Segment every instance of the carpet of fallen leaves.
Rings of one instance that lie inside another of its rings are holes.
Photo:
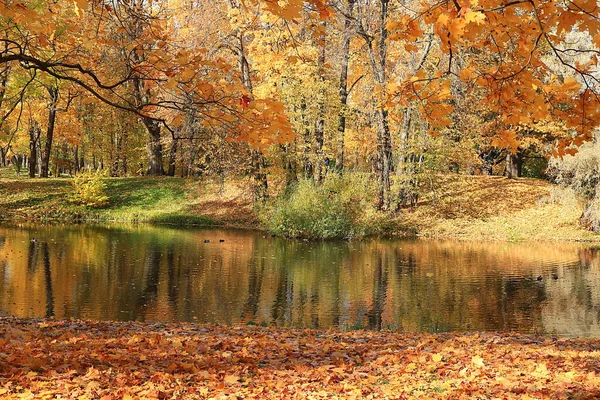
[[[392,332],[302,330],[248,326],[209,326],[185,324],[120,323],[106,322],[31,320],[0,318],[0,398],[71,399],[107,399],[283,398],[391,398],[395,399],[414,398],[600,398],[600,340],[554,338],[492,333],[454,334],[427,334]]]

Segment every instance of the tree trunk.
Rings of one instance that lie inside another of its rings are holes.
[[[42,156],[40,173],[40,177],[47,178],[49,173],[49,163],[51,155],[53,139],[53,135],[55,126],[56,116],[56,109],[58,98],[59,93],[58,88],[54,87],[46,87],[50,97],[49,111],[47,131],[46,135],[45,148]]]
[[[300,105],[303,130],[303,155],[302,159],[303,163],[302,170],[303,168],[303,177],[306,179],[313,177],[313,166],[311,158],[311,136],[310,125],[308,121],[307,112],[307,107],[304,99]]]
[[[290,147],[292,144],[286,145],[281,145],[281,149],[283,156],[283,167],[285,171],[285,183],[286,193],[292,185],[298,182],[297,171],[297,165],[294,156],[290,155]]]
[[[73,160],[74,170],[76,174],[79,173],[80,168],[79,163],[79,156],[78,154],[79,150],[79,146],[75,146],[73,150]]]
[[[251,167],[253,175],[254,187],[254,201],[260,201],[265,200],[268,194],[268,178],[265,169],[266,165],[266,161],[264,156],[260,150],[252,150],[251,159]],[[239,38],[238,61],[242,83],[249,93],[252,94],[253,88],[249,62],[246,56],[244,41],[244,35],[240,34]]]
[[[254,200],[257,201],[265,200],[267,198],[268,190],[268,183],[267,176],[265,170],[266,165],[266,161],[263,155],[257,150],[252,150],[252,161],[254,180]]]
[[[339,90],[340,109],[338,119],[338,132],[336,169],[341,172],[344,168],[345,133],[346,127],[346,111],[348,96],[348,74],[350,54],[351,30],[352,20],[350,19],[354,6],[356,0],[348,0],[346,15],[348,16],[345,20],[343,45],[342,46],[342,56],[340,77]]]
[[[29,177],[34,178],[36,174],[38,154],[37,156],[38,141],[40,136],[40,129],[37,121],[33,121],[29,129],[29,136],[30,140],[29,145],[30,152],[29,157]]]
[[[388,119],[388,111],[383,108],[376,109],[377,127],[377,148],[376,169],[379,193],[378,200],[378,208],[382,210],[388,210],[390,206],[390,175],[392,171],[392,153],[391,138]]]
[[[600,232],[600,200],[598,194],[585,204],[584,210],[580,218],[580,224],[589,230],[597,233]]]
[[[177,140],[174,136],[172,139],[170,151],[169,156],[168,168],[167,175],[173,177],[175,176],[176,168],[177,145],[178,144]]]
[[[522,165],[523,159],[520,151],[519,150],[514,154],[509,151],[506,157],[506,165],[505,176],[510,179],[522,176]]]
[[[315,144],[315,158],[314,179],[316,183],[321,183],[323,179],[324,156],[323,153],[324,136],[325,122],[325,83],[325,63],[326,59],[325,46],[325,39],[326,21],[321,24],[323,31],[319,44],[320,50],[317,63],[318,65],[318,77],[319,87],[317,101],[317,118],[315,122],[314,134]]]
[[[375,170],[378,183],[378,208],[382,210],[388,210],[390,205],[390,175],[392,171],[392,153],[391,138],[388,117],[388,112],[385,103],[385,91],[388,83],[387,62],[387,41],[388,37],[387,22],[389,0],[379,0],[380,7],[379,11],[378,38],[365,33],[361,25],[360,32],[366,42],[369,61],[376,84],[376,92],[373,98],[373,103],[375,106],[375,115],[377,127],[377,152],[375,162]],[[374,46],[374,41],[378,43]]]
[[[148,164],[147,175],[156,176],[161,176],[165,174],[163,167],[163,152],[161,140],[161,128],[159,122],[149,117],[143,117],[143,122],[147,129],[150,136],[149,139],[147,148]]]

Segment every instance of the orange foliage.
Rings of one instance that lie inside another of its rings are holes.
[[[2,358],[0,362],[0,395],[5,399],[67,397],[82,399],[111,399],[218,398],[232,396],[239,398],[414,398],[476,398],[480,397],[565,399],[575,397],[596,398],[600,393],[600,381],[597,362],[594,358],[599,340],[553,339],[506,334],[420,334],[358,331],[346,332],[249,327],[221,327],[178,324],[105,323],[77,321],[26,321],[4,317],[0,322]]]

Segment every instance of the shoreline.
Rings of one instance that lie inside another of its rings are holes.
[[[106,179],[110,202],[107,207],[97,209],[74,203],[71,199],[72,181],[66,178],[32,179],[0,176],[0,223],[12,223],[139,224],[247,229],[269,233],[261,223],[246,180],[232,180],[222,185],[218,181],[163,177],[159,178],[138,177]],[[442,176],[439,192],[445,194],[434,201],[426,197],[416,207],[387,215],[385,225],[377,236],[386,238],[510,242],[546,241],[551,242],[576,242],[589,243],[600,242],[600,235],[585,230],[577,224],[583,207],[580,201],[558,192],[556,187],[545,181],[525,178],[509,180],[501,177],[471,176]]]

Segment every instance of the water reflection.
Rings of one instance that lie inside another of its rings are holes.
[[[384,328],[429,331],[470,330],[510,330],[600,337],[600,249],[574,244],[508,244],[373,240],[352,243],[342,242],[308,243],[277,238],[264,238],[261,233],[232,230],[182,230],[150,227],[45,226],[0,227],[0,311],[22,317],[82,318],[104,320],[152,320],[234,324],[248,322],[301,327]]]

